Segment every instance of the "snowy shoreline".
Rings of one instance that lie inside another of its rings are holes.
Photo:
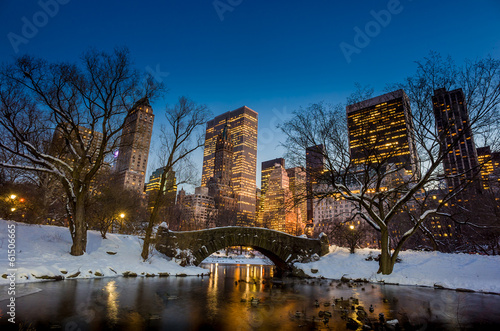
[[[500,256],[489,256],[465,254],[453,254],[437,252],[403,251],[398,255],[403,261],[395,264],[393,273],[389,275],[377,274],[378,262],[370,259],[379,255],[379,250],[369,249],[358,249],[355,254],[350,254],[347,248],[331,246],[328,254],[322,257],[317,261],[304,264],[296,262],[295,267],[302,270],[307,276],[319,278],[363,280],[374,283],[430,287],[462,291],[471,291],[492,294],[500,294]]]
[[[73,256],[69,254],[71,243],[69,230],[64,227],[32,225],[0,220],[0,286],[8,285],[9,264],[8,255],[8,224],[15,225],[16,243],[15,267],[17,283],[39,282],[47,280],[38,277],[69,279],[83,279],[128,276],[136,277],[169,276],[188,276],[209,275],[209,270],[194,266],[184,267],[153,249],[150,257],[145,263],[141,258],[141,241],[138,237],[130,235],[108,234],[106,239],[102,239],[97,231],[88,231],[87,252],[81,256]],[[378,262],[368,259],[379,254],[378,250],[368,249],[358,249],[355,254],[350,254],[347,248],[331,246],[329,254],[322,257],[317,261],[308,263],[296,263],[295,267],[302,270],[306,276],[339,280],[343,278],[379,283],[430,287],[500,294],[500,256],[489,256],[462,254],[449,254],[437,252],[404,251],[399,254],[403,262],[395,264],[394,271],[391,275],[377,274]],[[239,255],[228,257],[221,255],[212,255],[202,263],[209,263],[251,265],[273,265],[267,258]]]
[[[160,253],[153,249],[148,260],[144,262],[141,257],[142,242],[137,236],[116,234],[107,234],[107,239],[102,239],[98,231],[88,231],[87,252],[81,256],[73,256],[69,254],[71,243],[69,230],[65,227],[33,225],[8,221],[0,220],[0,285],[7,285],[11,282],[5,277],[10,273],[9,269],[15,269],[16,283],[38,282],[55,278],[64,279],[82,279],[125,276],[134,277],[173,276],[186,276],[209,275],[209,270],[194,266],[182,267],[174,261],[165,257]],[[15,225],[15,241],[16,251],[14,268],[9,265],[8,254],[8,224]]]

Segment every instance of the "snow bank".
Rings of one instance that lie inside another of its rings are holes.
[[[365,261],[368,256],[378,257],[379,251],[371,249],[358,249],[355,254],[349,254],[349,249],[331,246],[330,253],[322,257],[317,261],[304,264],[296,262],[295,266],[304,271],[308,275],[314,277],[321,277],[333,279],[340,279],[344,277],[352,279],[365,279],[372,282],[396,283],[402,285],[439,286],[452,289],[466,289],[484,292],[500,293],[500,256],[488,256],[464,254],[449,254],[437,252],[405,251],[399,254],[402,262],[396,263],[392,275],[377,274],[378,262],[374,261]]]
[[[183,267],[165,257],[153,249],[150,258],[144,263],[141,258],[142,242],[138,237],[130,235],[107,234],[107,239],[102,239],[98,231],[88,231],[87,252],[81,256],[73,256],[69,254],[71,243],[71,237],[68,229],[64,227],[31,225],[0,220],[0,276],[8,273],[8,224],[15,224],[16,244],[16,276],[19,283],[26,282],[39,281],[41,276],[62,276],[66,278],[120,277],[125,272],[134,273],[140,276],[165,274],[176,275],[180,274],[191,275],[208,274],[206,269],[195,267]],[[9,283],[7,279],[0,277],[0,285]]]

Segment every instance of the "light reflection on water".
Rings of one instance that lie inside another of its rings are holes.
[[[366,311],[371,304],[375,308],[373,313],[366,312],[372,324],[378,320],[378,313],[384,313],[386,319],[396,318],[405,325],[406,330],[456,329],[481,326],[481,331],[488,328],[496,329],[500,322],[500,317],[496,315],[500,307],[500,296],[412,287],[371,284],[344,284],[327,280],[285,279],[283,286],[272,286],[273,269],[269,266],[241,265],[212,265],[205,265],[211,272],[211,277],[125,278],[106,278],[95,280],[79,280],[20,285],[24,287],[41,288],[40,292],[16,299],[17,320],[40,329],[85,330],[140,330],[144,329],[161,330],[260,330],[325,329],[346,330],[346,321],[341,316],[355,318],[357,309],[352,310],[353,300],[332,306],[334,299],[357,298]],[[318,316],[320,311],[328,311],[333,315],[327,322]],[[5,326],[5,310],[0,313],[0,329]],[[251,298],[258,299],[258,303],[252,304]],[[314,304],[315,299],[321,305],[317,308]]]

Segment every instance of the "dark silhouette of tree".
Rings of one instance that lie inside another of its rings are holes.
[[[180,97],[178,103],[172,107],[167,107],[165,114],[168,125],[162,128],[161,145],[160,151],[163,156],[162,161],[163,167],[163,171],[160,182],[160,187],[157,193],[157,197],[152,200],[154,201],[145,235],[143,247],[141,255],[145,261],[149,255],[149,248],[154,225],[158,223],[159,215],[162,203],[162,193],[165,189],[168,175],[171,171],[175,171],[177,178],[187,178],[184,180],[178,180],[178,184],[192,176],[192,167],[189,158],[192,153],[203,145],[204,132],[200,129],[209,119],[210,113],[205,105],[198,105],[192,101],[185,97]]]
[[[72,239],[71,255],[81,255],[86,251],[88,221],[85,209],[92,189],[92,182],[117,145],[127,112],[137,100],[143,97],[153,98],[162,88],[161,84],[154,84],[152,79],[143,79],[142,75],[133,68],[128,49],[116,48],[113,52],[108,53],[91,50],[84,53],[79,64],[63,62],[51,63],[39,58],[24,56],[17,58],[13,64],[4,65],[0,70],[0,131],[2,138],[0,142],[0,150],[9,157],[0,161],[0,168],[17,169],[32,172],[49,174],[59,182],[65,194],[67,218]]]
[[[467,188],[465,183],[446,193],[435,206],[428,203],[432,197],[430,190],[441,185],[444,178],[441,165],[445,155],[457,147],[462,134],[458,134],[447,147],[440,143],[450,131],[436,132],[431,98],[437,88],[463,88],[469,109],[470,127],[473,132],[491,140],[498,131],[498,105],[500,101],[500,61],[490,58],[474,61],[467,61],[463,67],[459,67],[435,54],[417,63],[417,72],[402,83],[390,86],[389,90],[403,88],[408,95],[411,106],[412,137],[418,157],[411,166],[414,171],[408,172],[404,165],[395,164],[391,159],[402,152],[401,147],[395,146],[382,155],[375,146],[386,137],[381,135],[370,141],[361,141],[360,146],[366,162],[357,165],[352,162],[348,141],[347,122],[345,105],[327,105],[320,103],[295,111],[294,118],[279,126],[288,139],[283,145],[287,148],[289,157],[299,165],[304,164],[305,150],[311,146],[323,145],[325,150],[318,150],[324,160],[324,170],[313,179],[324,189],[309,192],[310,198],[321,199],[337,196],[348,201],[357,207],[357,214],[379,235],[381,254],[378,273],[391,274],[399,253],[406,241],[415,234],[430,217],[437,215],[448,215],[444,209],[446,204]],[[406,230],[400,229],[397,236],[392,236],[391,231],[393,224],[403,212],[408,219]],[[354,94],[349,102],[354,102],[358,95],[367,96],[366,90]]]

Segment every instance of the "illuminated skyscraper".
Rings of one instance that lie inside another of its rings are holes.
[[[274,169],[276,164],[280,164],[283,167],[285,167],[285,160],[282,158],[278,158],[271,160],[262,162],[261,167],[261,196],[265,195],[267,188],[269,178],[270,174]]]
[[[237,202],[238,224],[243,225],[252,225],[255,219],[256,203],[256,167],[257,145],[258,113],[249,108],[244,106],[235,110],[227,112],[214,118],[207,123],[205,141],[202,178],[202,186],[206,186],[214,173],[216,144],[217,138],[223,130],[227,123],[231,131],[232,141],[233,142],[232,183]]]
[[[175,172],[172,171],[167,174],[167,176],[163,190],[163,195],[162,206],[167,208],[172,207],[175,203],[177,192],[177,188],[176,181]],[[146,185],[146,192],[148,199],[149,207],[152,208],[154,201],[157,197],[157,194],[160,189],[161,178],[164,170],[164,167],[155,170],[150,176],[149,181]]]
[[[322,174],[324,170],[325,154],[325,149],[323,145],[317,145],[306,148],[306,183],[307,205],[307,221],[312,223],[314,214],[313,195],[313,189],[317,181],[318,177]]]
[[[348,123],[350,152],[352,162],[356,165],[375,163],[395,164],[418,175],[418,161],[413,135],[413,125],[409,100],[404,90],[398,90],[353,104],[346,107]]]
[[[229,126],[226,119],[226,123],[222,131],[217,137],[214,158],[214,172],[207,185],[209,190],[209,194],[214,197],[215,203],[215,207],[222,216],[226,212],[236,212],[236,201],[232,182],[233,152],[234,147]]]
[[[456,146],[444,156],[443,162],[444,170],[449,190],[459,187],[467,181],[473,180],[476,175],[479,168],[478,157],[470,125],[469,117],[464,95],[462,89],[458,89],[451,91],[442,88],[434,91],[432,99],[438,134],[441,140],[441,148],[445,150],[452,146]]]
[[[499,175],[500,165],[500,152],[492,152],[489,146],[477,148],[478,160],[480,168],[482,184],[484,190],[488,190],[492,188],[496,188],[500,187],[500,179]]]
[[[258,201],[256,220],[256,226],[263,226],[263,222],[264,210],[269,202],[269,199],[266,199],[266,192],[268,187],[269,177],[271,173],[275,168],[276,165],[281,165],[284,169],[285,165],[285,160],[282,158],[277,158],[271,160],[265,161],[261,163],[261,181],[260,198]]]
[[[117,181],[120,186],[136,190],[140,193],[144,191],[145,178],[154,118],[153,111],[147,98],[143,98],[137,102],[127,115],[122,133],[116,164]]]
[[[297,234],[297,218],[294,212],[293,199],[292,194],[289,188],[289,180],[288,173],[281,164],[276,163],[268,178],[268,185],[264,200],[262,219],[262,225],[267,228],[295,235]]]
[[[303,230],[307,222],[307,203],[304,197],[306,190],[306,171],[301,167],[294,167],[286,170],[289,178],[289,189],[292,195],[293,203],[292,211],[295,217],[295,232],[297,235],[303,233]]]

